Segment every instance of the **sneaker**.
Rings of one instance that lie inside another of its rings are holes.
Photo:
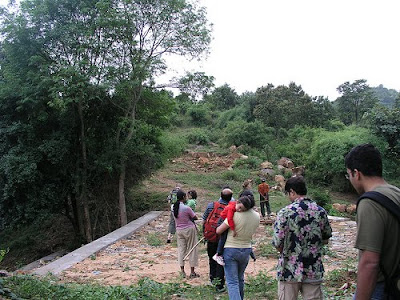
[[[212,257],[219,265],[224,266],[225,264],[223,258],[223,257],[217,254],[216,254]]]
[[[216,290],[218,293],[222,293],[226,291],[226,288],[225,287],[219,288],[217,286]]]
[[[171,243],[171,240],[169,239],[168,238],[166,243]]]

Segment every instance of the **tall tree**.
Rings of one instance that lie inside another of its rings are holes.
[[[358,124],[364,113],[371,109],[378,101],[378,100],[367,83],[366,79],[360,79],[353,82],[354,83],[346,82],[344,83],[337,88],[338,92],[342,94],[337,100],[339,112],[341,119],[345,124],[349,124],[354,123]]]
[[[222,85],[222,86],[215,88],[211,95],[207,97],[207,101],[211,103],[216,109],[221,110],[226,110],[232,108],[236,105],[238,104],[239,97],[235,91],[227,84]]]
[[[122,120],[116,134],[116,143],[120,158],[119,195],[120,219],[121,225],[127,224],[125,197],[125,186],[127,157],[124,153],[133,141],[137,106],[142,99],[143,88],[147,85],[152,85],[153,78],[164,71],[167,67],[163,58],[167,55],[181,55],[190,58],[197,58],[203,53],[207,52],[210,39],[210,27],[207,21],[204,8],[184,0],[156,0],[152,1],[140,0],[132,0],[128,1],[121,1],[119,6],[115,6],[117,27],[116,33],[119,43],[112,55],[117,58],[115,68],[116,91],[125,101],[118,103],[122,113]]]

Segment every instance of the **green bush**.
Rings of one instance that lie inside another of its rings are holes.
[[[328,211],[331,206],[331,198],[328,191],[323,190],[319,189],[315,189],[310,193],[311,197],[318,205],[322,207],[326,210]]]
[[[206,106],[200,105],[196,105],[191,107],[188,111],[188,115],[190,116],[192,123],[192,125],[195,125],[200,126],[210,124],[211,120],[210,110],[205,107]]]
[[[223,134],[222,143],[228,146],[234,145],[238,146],[243,145],[247,145],[259,149],[264,147],[273,137],[269,135],[268,129],[264,124],[259,121],[251,122],[247,122],[243,120],[237,120],[228,122],[227,127],[223,130]]]
[[[350,188],[348,181],[344,177],[346,170],[344,164],[344,158],[351,148],[359,144],[370,142],[383,152],[385,148],[385,142],[366,129],[358,127],[349,127],[344,130],[337,132],[328,132],[324,131],[320,133],[318,139],[311,144],[311,152],[305,163],[307,168],[306,175],[314,184],[321,185],[319,184],[331,186],[332,190],[341,191],[345,191]]]
[[[250,157],[246,159],[239,159],[235,160],[234,165],[235,168],[240,168],[255,169],[259,168],[259,167],[262,162],[262,160],[256,157]]]
[[[193,144],[202,145],[207,145],[210,141],[210,139],[206,131],[202,129],[194,129],[187,135],[187,139],[189,143]]]

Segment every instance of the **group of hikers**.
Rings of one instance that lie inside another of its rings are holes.
[[[357,205],[357,234],[355,246],[359,251],[357,286],[353,299],[400,299],[400,189],[387,183],[382,176],[382,159],[379,150],[371,144],[362,144],[351,149],[344,159],[347,178],[360,196]],[[305,179],[301,176],[293,176],[286,181],[284,192],[290,200],[290,204],[278,211],[273,228],[272,244],[279,252],[277,269],[278,291],[278,300],[295,300],[301,292],[302,299],[323,299],[322,286],[324,271],[322,260],[323,247],[333,235],[326,210],[308,197]],[[255,207],[255,201],[251,186],[251,180],[246,180],[243,184],[243,190],[235,200],[230,186],[224,186],[217,201],[208,203],[202,217],[203,238],[207,243],[207,252],[209,259],[209,277],[219,293],[225,291],[225,279],[227,284],[229,300],[244,299],[244,274],[250,258],[257,260],[252,250],[252,238],[260,223],[260,219],[265,217],[265,208],[269,219],[271,212],[269,201],[269,186],[263,177],[258,187],[260,198],[261,216]],[[198,218],[195,213],[197,194],[194,189],[185,193],[178,184],[168,197],[171,207],[171,212],[167,243],[171,242],[172,235],[176,233],[178,249],[178,261],[183,278],[187,276],[184,265],[188,257],[190,267],[190,278],[200,277],[194,270],[198,265],[198,230],[195,222]]]

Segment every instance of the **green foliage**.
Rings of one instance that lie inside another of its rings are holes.
[[[276,258],[277,260],[279,253],[275,247],[271,244],[271,240],[269,239],[267,239],[258,244],[257,251],[258,252],[260,256],[270,258]]]
[[[279,157],[288,157],[293,161],[295,165],[305,165],[311,152],[311,146],[314,142],[314,141],[318,140],[320,135],[325,130],[318,128],[307,127],[299,126],[295,126],[294,128],[287,131],[287,136],[278,141],[275,146]],[[307,164],[305,168],[308,168]]]
[[[205,105],[194,105],[188,109],[188,115],[190,116],[192,125],[195,125],[200,126],[209,124],[211,120],[210,112]]]
[[[164,244],[163,240],[161,240],[160,235],[157,233],[150,233],[147,237],[147,241],[148,245],[156,247],[158,247]]]
[[[310,155],[306,162],[307,170],[307,177],[310,178],[313,183],[318,184],[330,185],[333,190],[342,191],[350,188],[349,184],[344,177],[345,171],[344,162],[344,158],[351,148],[359,144],[369,142],[373,144],[381,150],[385,148],[385,144],[382,140],[375,136],[365,129],[357,127],[350,127],[345,130],[338,132],[321,132],[317,140],[312,143]]]
[[[175,157],[181,154],[185,148],[187,143],[187,140],[185,136],[172,134],[169,132],[163,131],[160,137],[161,147],[162,147],[163,161],[170,158]]]
[[[313,200],[320,206],[327,210],[331,207],[331,198],[329,193],[327,190],[315,189],[314,189],[310,192],[309,193],[310,195]]]
[[[7,253],[9,252],[9,248],[5,249],[0,249],[0,264],[1,262],[4,258]]]
[[[378,101],[378,100],[367,83],[366,79],[355,80],[353,83],[345,82],[336,89],[343,95],[336,100],[338,105],[339,115],[342,121],[347,125],[349,125],[353,123],[358,124],[362,117],[364,113],[368,112]]]
[[[210,139],[206,130],[202,129],[193,129],[188,133],[187,138],[188,142],[192,144],[203,145],[207,145],[210,141]]]
[[[227,127],[223,131],[222,143],[227,146],[236,145],[234,146],[247,145],[256,148],[262,148],[270,141],[270,136],[268,136],[268,131],[262,123],[258,121],[252,122],[247,122],[243,120],[234,121],[228,122]]]
[[[288,87],[282,85],[275,88],[272,84],[262,87],[257,89],[256,96],[256,103],[253,110],[255,118],[265,124],[265,126],[275,128],[277,137],[281,128],[286,129],[292,128],[296,125],[309,126],[324,126],[329,120],[334,118],[333,108],[329,100],[322,97],[313,98],[308,95],[302,90],[301,86],[297,86],[294,82],[291,82]]]
[[[234,164],[234,168],[240,168],[255,169],[259,168],[259,167],[262,162],[262,160],[256,157],[248,157],[250,158],[242,159],[236,159]]]
[[[218,110],[225,110],[233,108],[238,102],[238,96],[236,92],[227,84],[224,85],[216,88],[215,88],[211,95],[206,97],[206,101],[211,104]]]
[[[381,83],[380,85],[376,87],[372,87],[371,89],[374,94],[379,100],[380,103],[386,107],[394,107],[396,100],[399,96],[399,92],[393,89],[389,89],[385,88]]]
[[[387,141],[388,145],[388,150],[387,154],[390,156],[396,157],[400,159],[400,108],[389,109],[385,107],[381,106],[376,106],[368,115],[365,122],[369,128],[371,128],[374,133],[383,138]]]

